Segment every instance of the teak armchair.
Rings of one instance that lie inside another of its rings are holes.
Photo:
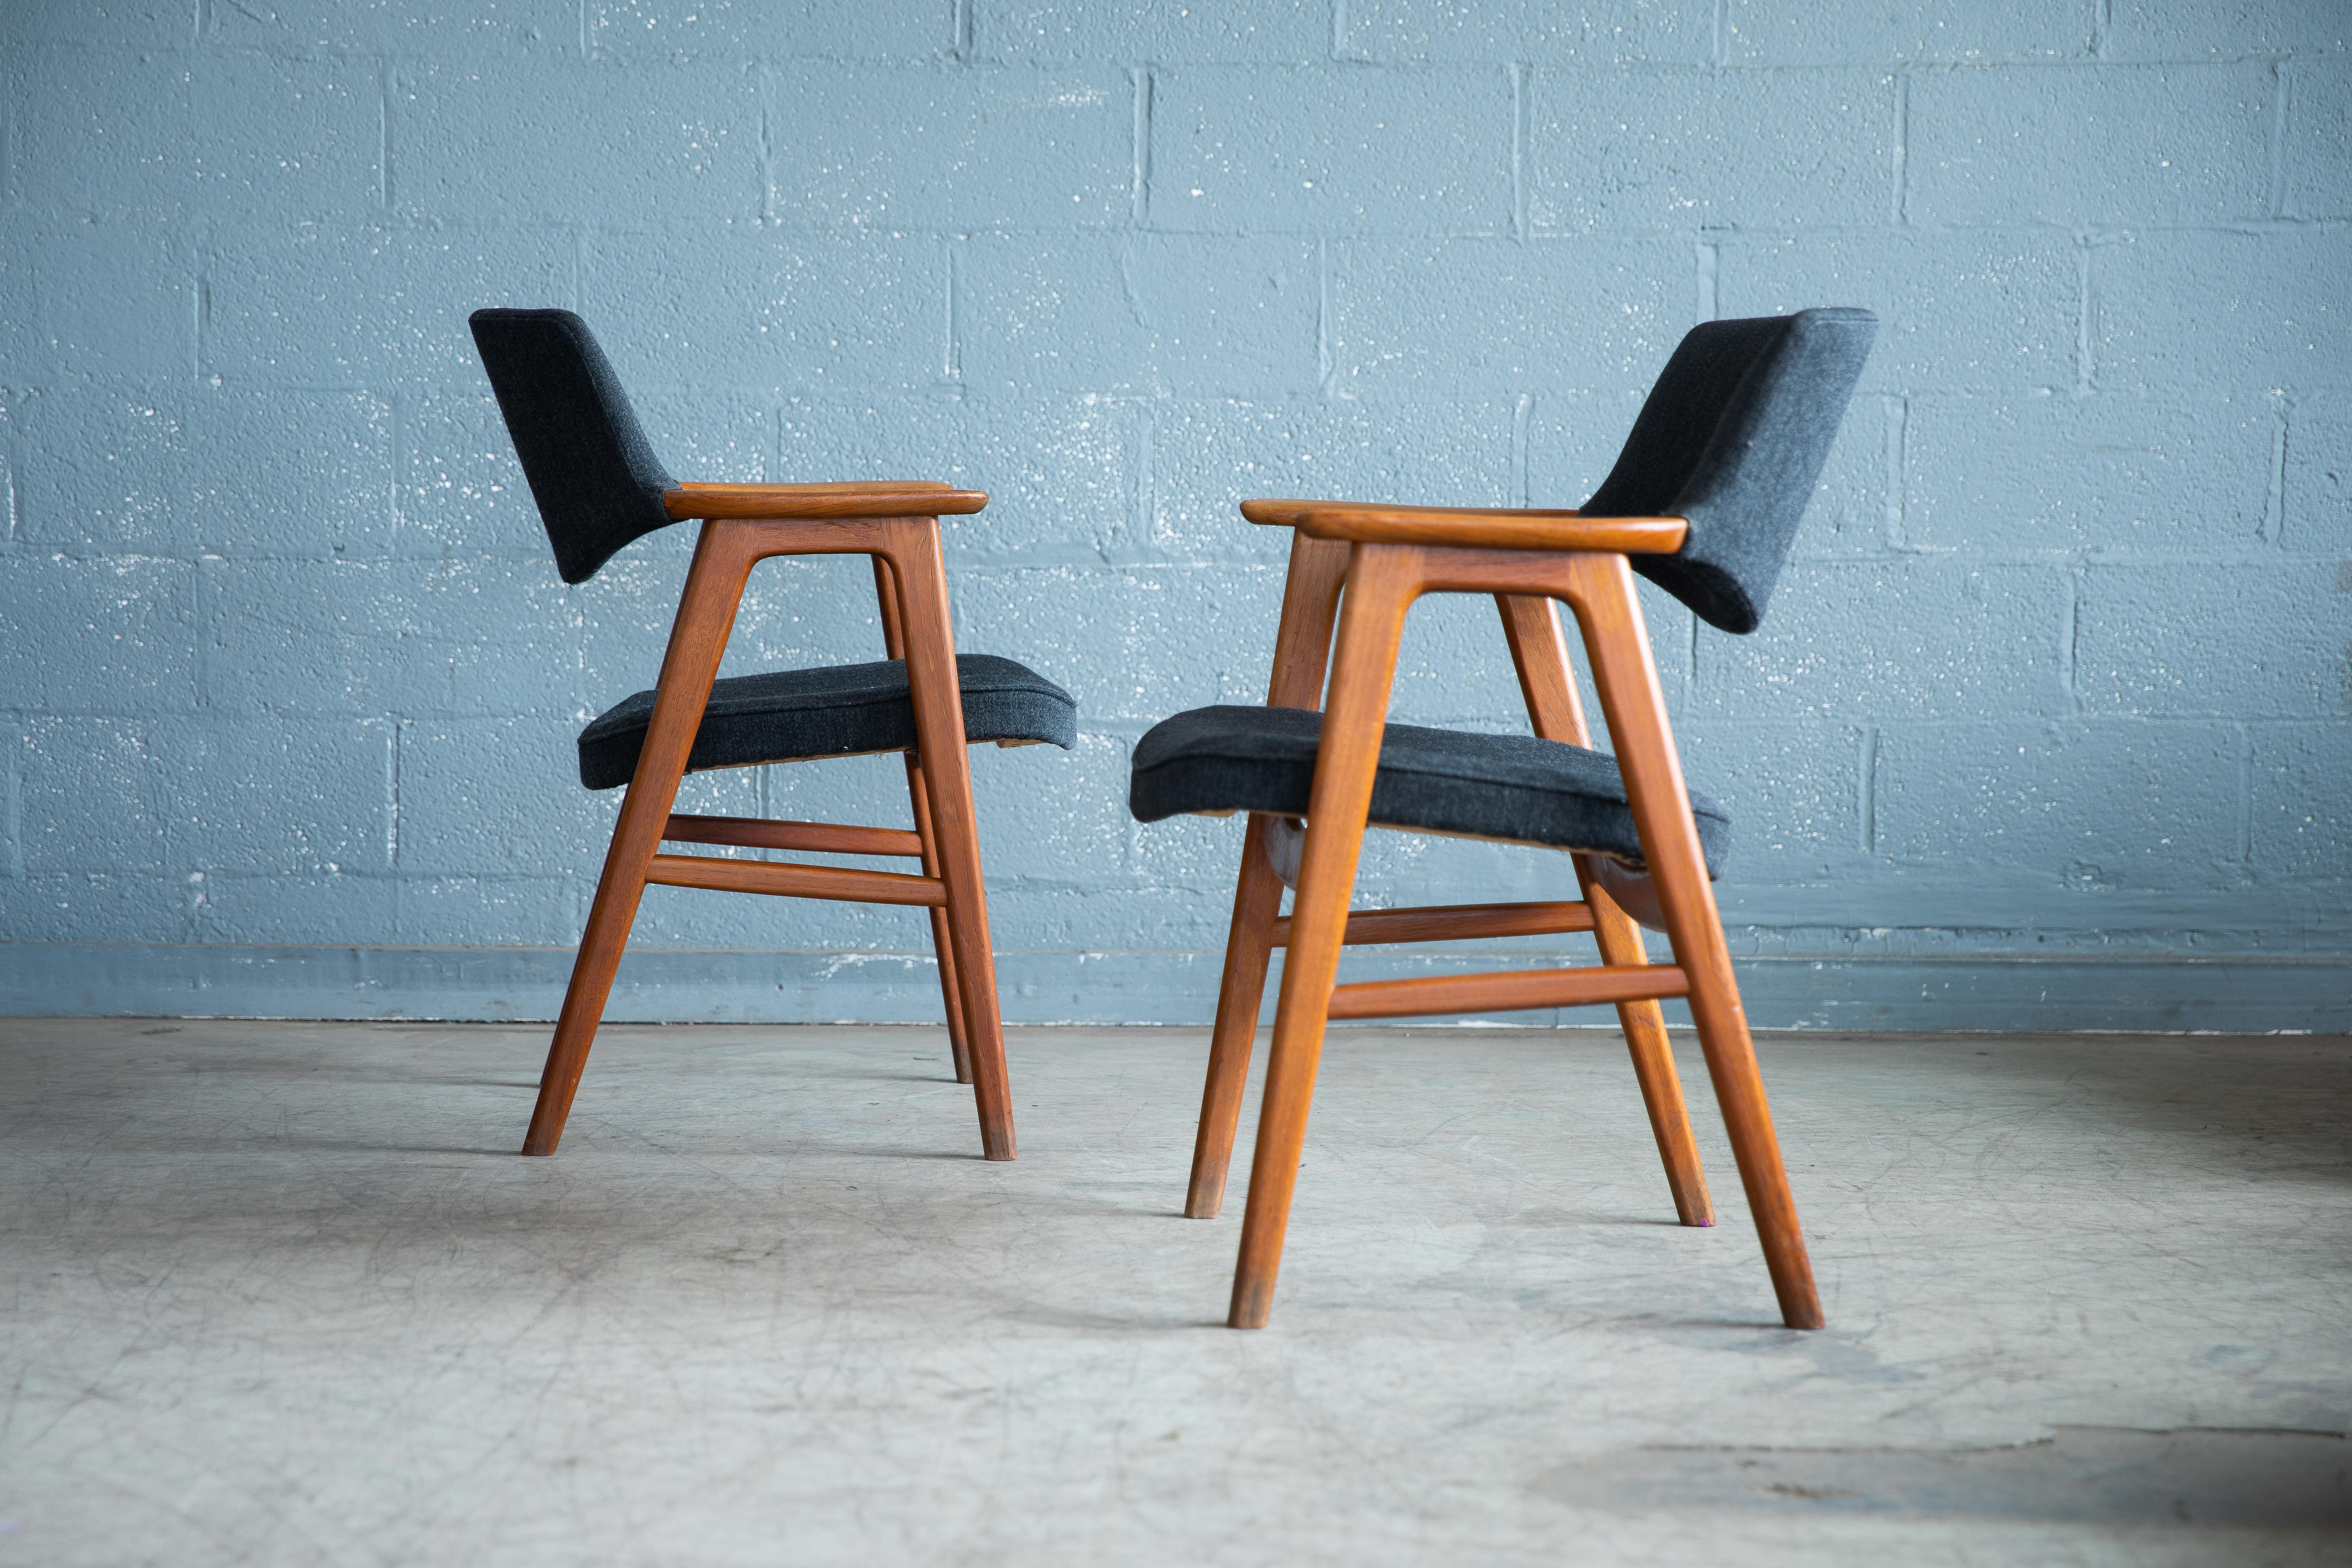
[[[551,1155],[559,1141],[646,885],[920,907],[929,910],[957,1079],[973,1086],[985,1158],[1013,1160],[1014,1138],[966,748],[969,742],[1075,744],[1075,703],[1062,688],[1008,658],[954,654],[938,516],[980,512],[988,496],[927,480],[820,484],[676,484],[659,465],[607,360],[578,316],[558,310],[480,310],[469,321],[565,582],[584,582],[625,544],[680,519],[703,521],[656,686],[630,697],[591,721],[579,739],[581,781],[591,789],[628,786],[551,1047],[523,1152]],[[882,662],[717,679],[749,572],[764,558],[811,553],[871,556],[887,658]],[[914,829],[674,814],[686,772],[888,752],[903,752]],[[920,874],[662,853],[663,841],[919,859]]]
[[[1814,1329],[1824,1321],[1709,881],[1728,848],[1728,816],[1685,786],[1633,581],[1640,571],[1722,630],[1750,632],[1759,623],[1871,345],[1875,319],[1858,310],[1704,324],[1684,339],[1646,402],[1612,474],[1580,511],[1432,508],[1291,500],[1244,501],[1248,521],[1295,531],[1266,706],[1196,709],[1156,725],[1135,750],[1129,805],[1144,822],[1181,814],[1249,813],[1185,1213],[1204,1219],[1219,1212],[1271,949],[1286,948],[1229,1321],[1248,1329],[1267,1322],[1327,1021],[1608,1004],[1617,1007],[1680,1221],[1704,1226],[1713,1216],[1657,1001],[1687,998],[1786,1325]],[[1384,723],[1402,626],[1413,600],[1432,592],[1494,595],[1535,734],[1494,737]],[[1360,840],[1368,825],[1569,849],[1581,897],[1555,902],[1351,910]],[[1597,940],[1600,965],[1334,984],[1343,946],[1588,931]],[[1567,603],[1579,624],[1615,755],[1592,751],[1553,601]],[[1648,963],[1635,917],[1669,935],[1674,963]],[[1278,915],[1285,883],[1297,889],[1293,914]]]

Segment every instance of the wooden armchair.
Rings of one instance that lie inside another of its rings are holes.
[[[919,907],[929,910],[957,1078],[973,1086],[985,1157],[1010,1161],[1015,1149],[966,744],[1075,743],[1075,702],[1059,686],[1008,658],[954,653],[937,517],[981,511],[988,496],[927,480],[787,485],[674,483],[654,456],[618,380],[583,322],[568,310],[481,310],[469,320],[565,582],[582,583],[634,539],[687,518],[703,522],[657,682],[593,720],[579,740],[582,783],[593,789],[628,786],[541,1079],[524,1153],[552,1154],[560,1138],[646,885]],[[872,558],[886,656],[884,661],[720,679],[716,676],[751,567],[771,556],[859,553]],[[674,814],[676,794],[687,772],[887,752],[904,752],[914,829]],[[662,853],[664,841],[918,859],[920,874]]]
[[[1758,626],[1875,332],[1868,312],[1846,310],[1703,325],[1685,337],[1652,392],[1612,474],[1581,511],[1428,508],[1295,500],[1244,501],[1250,521],[1295,530],[1267,706],[1197,709],[1156,725],[1135,749],[1129,806],[1145,822],[1184,813],[1249,813],[1186,1212],[1202,1219],[1218,1214],[1272,948],[1286,950],[1229,1321],[1237,1329],[1267,1322],[1327,1021],[1606,1004],[1617,1006],[1680,1221],[1705,1226],[1713,1217],[1657,1000],[1687,997],[1786,1324],[1812,1329],[1823,1321],[1709,880],[1727,850],[1728,814],[1685,786],[1633,580],[1641,571],[1719,628],[1744,634]],[[1535,733],[1531,737],[1473,735],[1384,722],[1402,627],[1413,600],[1430,592],[1494,595]],[[1367,826],[1499,839],[1570,851],[1580,898],[1553,902],[1351,910],[1359,850]],[[1594,934],[1599,965],[1334,984],[1343,946],[1579,931]],[[1569,605],[1580,631],[1615,755],[1592,750],[1553,602]],[[1674,963],[1647,963],[1635,915],[1669,935]],[[1296,885],[1294,913],[1278,915],[1285,881]]]

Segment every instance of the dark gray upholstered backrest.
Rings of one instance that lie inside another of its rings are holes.
[[[1631,564],[1720,629],[1747,634],[1759,626],[1874,338],[1876,318],[1860,309],[1817,309],[1789,316],[1707,322],[1685,335],[1654,387],[1612,472],[1581,510],[1593,516],[1679,516],[1690,523],[1685,546],[1674,556],[1634,555]]]
[[[566,584],[584,582],[625,544],[671,522],[661,497],[674,483],[656,457],[609,363],[580,317],[564,310],[485,309],[472,313],[469,324]]]

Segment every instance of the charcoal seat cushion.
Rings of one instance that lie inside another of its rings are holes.
[[[716,681],[688,763],[688,772],[786,761],[916,749],[917,734],[908,679],[903,659],[725,678]],[[1060,686],[1012,659],[970,653],[957,658],[967,742],[1046,742],[1069,749],[1076,742],[1076,703]],[[656,694],[649,689],[634,694],[587,724],[578,740],[582,782],[591,790],[607,789],[631,781],[650,721]]]
[[[1644,858],[1616,760],[1601,752],[1528,736],[1481,734],[1391,723],[1385,726],[1369,818],[1375,825],[1534,844],[1604,854],[1638,869]],[[1181,712],[1147,731],[1133,753],[1129,805],[1135,817],[1148,823],[1181,814],[1243,810],[1304,816],[1308,807],[1323,715],[1317,711],[1271,707],[1214,706]],[[1691,802],[1710,877],[1718,876],[1730,848],[1731,820],[1720,805],[1694,792]]]

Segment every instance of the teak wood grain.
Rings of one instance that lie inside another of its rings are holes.
[[[972,1085],[985,1158],[1009,1161],[1016,1152],[937,516],[979,511],[988,498],[929,481],[878,481],[833,485],[682,485],[664,496],[672,516],[704,519],[656,689],[653,711],[607,855],[544,1069],[524,1152],[546,1156],[557,1148],[645,887],[654,884],[929,908],[958,1078]],[[872,557],[887,656],[906,660],[918,746],[906,759],[915,831],[674,814],[672,809],[750,573],[760,560],[792,554],[864,554]],[[658,853],[661,841],[919,858],[923,875]]]
[[[919,834],[909,831],[831,824],[672,814],[662,835],[667,841],[800,851],[917,858],[923,853]]]
[[[1453,940],[1470,940],[1586,931],[1593,929],[1593,911],[1586,903],[1556,901],[1456,906],[1408,907],[1351,911],[1342,942],[1346,945],[1396,944]],[[1272,923],[1270,945],[1287,946],[1290,935],[1290,920],[1282,917]]]
[[[1588,518],[1574,510],[1523,509],[1459,509],[1277,500],[1245,501],[1241,508],[1245,518],[1257,524],[1291,526],[1313,537],[1350,542],[1549,552],[1600,551],[1638,553],[1671,553],[1682,548],[1688,524],[1681,518]]]
[[[1366,982],[1337,986],[1330,994],[1328,1017],[1339,1019],[1440,1016],[1491,1010],[1501,1011],[1620,1003],[1686,994],[1689,986],[1681,970],[1672,965],[1633,964],[1490,973]]]
[[[653,884],[714,890],[828,900],[929,907],[945,905],[945,887],[939,879],[854,868],[703,857],[656,854],[648,863],[646,880]]]
[[[742,484],[700,484],[671,489],[664,494],[664,506],[674,520],[831,520],[915,518],[975,513],[986,507],[989,497],[983,492],[923,488],[898,489],[859,484],[841,487]]]
[[[1244,842],[1186,1214],[1211,1217],[1220,1206],[1255,1022],[1273,946],[1287,946],[1230,1311],[1234,1327],[1263,1327],[1270,1312],[1324,1033],[1329,1020],[1615,1003],[1680,1220],[1703,1226],[1713,1217],[1656,998],[1687,995],[1782,1313],[1789,1327],[1820,1327],[1822,1316],[1633,590],[1626,553],[1679,546],[1681,521],[1254,500],[1244,514],[1295,529],[1269,704],[1315,708],[1328,668],[1329,685],[1291,916],[1278,917],[1281,884],[1267,852],[1270,818],[1254,815]],[[1591,745],[1553,600],[1575,612],[1648,864],[1646,877],[1572,855],[1583,901],[1528,915],[1484,905],[1379,912],[1349,908],[1402,626],[1412,603],[1434,591],[1494,594],[1535,732],[1569,744]],[[1514,919],[1550,930],[1591,929],[1602,955],[1598,967],[1334,984],[1339,951],[1348,943],[1489,935]],[[1637,927],[1609,888],[1656,900],[1675,962],[1650,964]]]

